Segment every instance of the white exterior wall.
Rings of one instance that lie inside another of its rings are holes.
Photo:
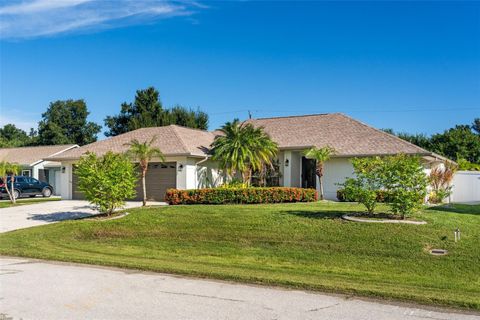
[[[301,187],[301,174],[302,170],[301,165],[302,153],[297,151],[292,151],[291,154],[292,156],[290,160],[291,179],[290,184],[291,187]]]
[[[72,166],[73,162],[62,162],[60,172],[60,192],[56,191],[61,195],[62,199],[66,199],[68,200],[72,199]]]
[[[467,203],[472,202],[480,202],[480,171],[458,171],[455,175],[451,185],[453,185],[451,199],[452,202],[463,202]]]
[[[209,188],[218,186],[224,183],[224,176],[222,172],[214,161],[209,160],[205,161],[201,160],[197,162],[196,173],[196,179],[195,188]]]
[[[324,168],[324,174],[323,178],[324,186],[324,193],[325,199],[330,200],[337,200],[337,190],[342,188],[336,184],[344,182],[347,177],[354,177],[353,166],[350,162],[351,158],[332,158],[325,163]],[[317,189],[319,192],[319,187],[318,178],[317,179]]]

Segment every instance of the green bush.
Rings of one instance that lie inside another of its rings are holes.
[[[264,188],[218,188],[196,189],[187,190],[169,189],[166,194],[165,201],[172,205],[185,204],[247,204],[270,203],[301,202],[310,202],[317,201],[318,197],[316,190],[312,189],[279,187],[268,187]]]
[[[337,190],[337,197],[338,201],[343,202],[359,202],[357,198],[351,193],[345,189],[343,188]],[[376,192],[376,196],[377,202],[382,203],[388,203],[392,201],[393,197],[392,193],[386,190],[377,190]]]
[[[98,157],[93,153],[89,153],[81,158],[76,167],[75,172],[79,179],[79,188],[84,194],[86,199],[97,206],[101,212],[110,214],[117,208],[122,207],[125,203],[125,199],[130,199],[135,197],[136,193],[135,188],[137,180],[137,174],[133,163],[124,155],[111,152],[107,152],[104,156]]]

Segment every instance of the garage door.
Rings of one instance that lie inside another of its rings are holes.
[[[147,172],[146,179],[147,199],[153,201],[164,201],[165,195],[167,189],[176,187],[176,162],[169,162],[167,163],[150,163]],[[143,195],[141,183],[141,179],[140,178],[136,189],[137,191],[137,195],[136,200],[143,200]]]
[[[84,193],[79,190],[78,187],[78,177],[75,173],[75,170],[73,170],[72,177],[72,199],[77,200],[81,200],[85,199],[84,194]]]
[[[153,201],[164,201],[165,194],[167,189],[176,187],[176,162],[169,162],[167,163],[150,163],[148,169],[146,177],[147,199]],[[76,200],[80,200],[84,199],[84,193],[78,190],[78,178],[74,171],[72,177],[72,198]],[[135,199],[140,201],[143,199],[143,195],[140,177],[136,188],[137,194]]]

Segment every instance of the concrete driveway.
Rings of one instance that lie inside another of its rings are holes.
[[[86,201],[78,200],[63,200],[59,201],[47,201],[38,203],[21,205],[13,207],[0,209],[0,232],[5,232],[40,225],[89,216],[98,213],[93,206]],[[126,202],[126,208],[140,207],[143,204],[140,202]],[[166,205],[162,202],[149,202],[148,205]]]
[[[225,282],[177,277],[163,274],[63,263],[56,263],[19,258],[11,258],[1,257],[0,262],[0,319],[46,319],[50,320],[63,319],[196,319],[279,319],[352,319],[359,320],[382,319],[394,320],[457,319],[480,319],[478,316],[413,306],[389,304],[337,295],[318,294],[310,292],[244,285]]]

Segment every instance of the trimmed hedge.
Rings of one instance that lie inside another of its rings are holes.
[[[317,201],[318,197],[316,190],[312,189],[280,187],[264,187],[260,188],[254,187],[248,188],[216,188],[196,189],[186,190],[170,189],[166,191],[165,201],[172,205],[185,204],[247,204],[270,203],[301,202],[310,202]]]
[[[351,194],[347,194],[347,192],[343,189],[338,189],[337,192],[337,199],[341,202],[358,202]],[[377,193],[377,202],[384,203],[388,203],[392,201],[392,195],[387,191],[383,190],[379,190],[375,193]]]

